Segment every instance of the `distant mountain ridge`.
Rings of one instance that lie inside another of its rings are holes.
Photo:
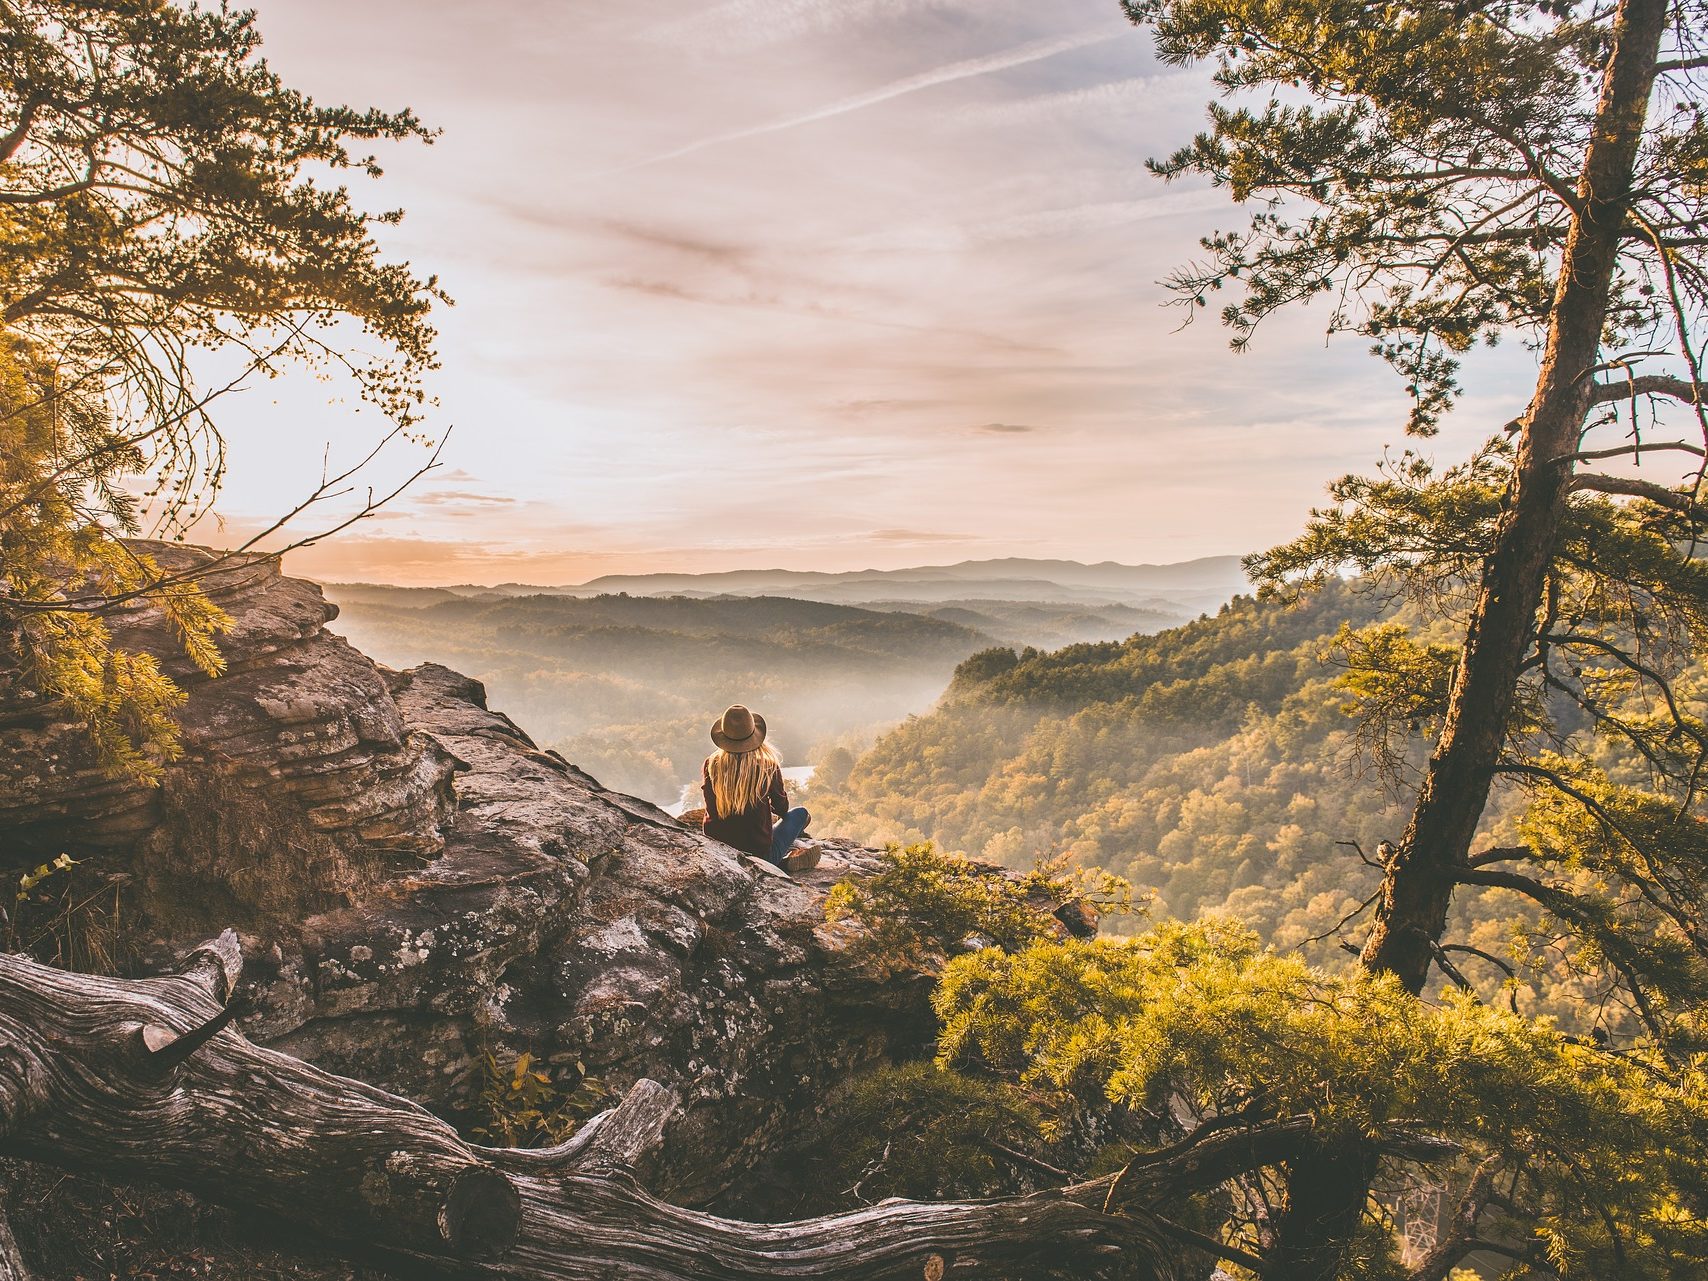
[[[573,587],[395,587],[371,584],[326,584],[329,597],[342,609],[337,629],[378,659],[400,669],[431,659],[482,678],[499,701],[526,709],[537,733],[609,784],[657,802],[671,801],[698,769],[710,716],[733,700],[764,708],[801,765],[843,741],[858,743],[933,705],[961,661],[993,646],[1024,650],[1124,641],[1217,609],[1248,585],[1234,557],[1216,557],[1170,565],[1086,564],[1013,558],[898,570],[866,570],[843,574],[778,570],[607,576]]]
[[[906,606],[964,604],[970,602],[1036,602],[1054,605],[1131,606],[1155,612],[1159,623],[1176,621],[1216,607],[1250,587],[1237,556],[1227,555],[1163,564],[1086,563],[1056,559],[1006,558],[962,561],[956,564],[839,572],[774,569],[604,575],[579,584],[549,585],[508,582],[490,586],[461,584],[419,589],[418,604],[436,593],[449,597],[588,596],[603,595],[717,597],[781,596],[854,605]],[[375,585],[337,584],[346,591]]]
[[[916,587],[924,583],[999,583],[1029,590],[1045,585],[1089,588],[1120,595],[1188,590],[1213,590],[1224,596],[1246,589],[1248,584],[1237,556],[1205,557],[1179,563],[1127,565],[1111,561],[1088,564],[1076,561],[1011,557],[891,570],[872,569],[844,572],[774,570],[740,570],[693,574],[605,575],[565,590],[579,592],[622,592],[650,594],[714,590],[743,594],[878,583]],[[896,591],[891,598],[918,599],[905,591]],[[1030,594],[1011,599],[1040,599]]]
[[[456,662],[482,681],[497,702],[524,709],[544,745],[560,749],[608,785],[659,803],[674,802],[708,750],[707,726],[721,709],[736,700],[761,708],[795,764],[811,764],[810,747],[822,738],[872,732],[931,705],[963,658],[997,643],[1007,633],[982,631],[965,620],[791,598],[725,595],[715,597],[475,593],[368,585],[330,588],[339,633],[398,670],[427,661]],[[1038,626],[1076,616],[1059,610]],[[971,623],[1002,620],[974,614]]]

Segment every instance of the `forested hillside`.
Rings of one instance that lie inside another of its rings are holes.
[[[1380,840],[1398,840],[1410,801],[1362,760],[1335,656],[1337,631],[1377,623],[1395,611],[1379,596],[1333,584],[1294,607],[1240,596],[1218,614],[1163,633],[1045,653],[997,649],[981,652],[960,665],[943,705],[887,734],[846,773],[832,772],[812,789],[813,807],[833,830],[869,841],[924,839],[1020,868],[1056,854],[1115,872],[1158,894],[1156,913],[1190,919],[1206,911],[1230,911],[1282,946],[1325,932],[1369,893],[1378,878],[1343,841],[1356,842],[1373,857]],[[1421,758],[1425,741],[1422,724],[1409,751]]]
[[[861,607],[877,611],[914,613],[972,628],[1007,646],[1049,648],[1122,639],[1136,633],[1148,633],[1180,624],[1195,611],[1176,607],[1172,602],[1160,601],[1156,607],[1127,604],[1104,604],[982,597],[937,602],[908,599],[860,601]]]
[[[612,787],[664,804],[674,801],[708,750],[707,727],[723,706],[738,700],[763,709],[790,764],[811,762],[814,743],[836,736],[874,732],[936,698],[959,659],[991,643],[991,637],[955,622],[909,614],[771,597],[702,599],[608,595],[582,599],[560,595],[467,597],[434,590],[362,586],[328,589],[342,611],[334,626],[362,649],[394,667],[438,660],[486,682],[495,704],[525,713],[530,731]]]

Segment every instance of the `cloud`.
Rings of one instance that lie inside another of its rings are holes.
[[[1105,201],[1034,210],[958,223],[937,221],[896,228],[849,238],[839,248],[852,252],[900,253],[916,252],[948,253],[1012,241],[1075,236],[1161,218],[1226,209],[1230,203],[1225,192],[1209,188],[1170,191],[1136,199]]]
[[[694,288],[670,281],[630,277],[607,277],[601,283],[612,289],[668,300],[710,306],[783,312],[835,322],[886,330],[962,339],[1000,350],[1038,355],[1052,353],[1056,348],[982,331],[933,325],[919,325],[878,315],[864,314],[814,301],[796,301],[779,294],[752,291],[724,294]]]
[[[866,536],[876,541],[898,543],[975,542],[979,540],[970,535],[964,534],[914,530],[903,528],[874,529]]]
[[[379,518],[307,554],[350,561],[342,576],[574,582],[607,570],[786,564],[802,568],[922,564],[955,536],[899,527],[869,536],[872,520],[929,514],[936,530],[968,532],[982,552],[1147,560],[1265,545],[1293,535],[1328,477],[1367,466],[1404,412],[1403,395],[1357,343],[1325,351],[1315,309],[1277,317],[1238,359],[1212,320],[1180,333],[1158,285],[1209,232],[1247,219],[1222,193],[1157,184],[1142,164],[1190,139],[1201,104],[1217,96],[1210,69],[1167,67],[1111,0],[691,0],[643,9],[534,1],[434,8],[432,23],[404,0],[257,0],[271,57],[329,100],[407,102],[446,133],[435,147],[387,150],[388,177],[365,198],[410,209],[406,222],[384,230],[387,251],[441,272],[460,305],[441,314],[436,426],[457,422],[440,470]],[[255,513],[283,510],[318,478],[319,455],[299,460],[303,429],[335,438],[363,426],[317,382],[291,377],[230,405],[231,480],[221,507]],[[1459,417],[1503,422],[1517,375],[1500,365]],[[752,523],[750,493],[805,495],[775,521]],[[686,147],[703,153],[594,183],[584,177]],[[325,30],[353,22],[369,40],[326,42]],[[401,30],[382,67],[361,51]],[[1476,362],[1530,360],[1510,344]]]
[[[722,53],[744,52],[803,37],[834,31],[856,23],[901,18],[921,10],[950,10],[972,7],[956,0],[725,0],[703,11],[670,21],[654,29],[654,38],[690,50],[712,49]]]
[[[616,168],[609,173],[621,173],[677,159],[709,148],[787,130],[856,111],[929,88],[1017,67],[1112,40],[1122,33],[1100,28],[1062,37],[1033,41],[1000,53],[956,62],[892,82],[876,89],[836,100],[817,109],[762,124],[718,133]]]
[[[1081,121],[1088,116],[1095,120],[1130,116],[1143,107],[1150,110],[1170,106],[1197,106],[1207,98],[1203,77],[1195,72],[1179,72],[1136,77],[1002,101],[966,104],[945,115],[947,123],[984,130]]]
[[[840,401],[830,407],[836,413],[856,417],[893,414],[937,407],[943,403],[939,400],[919,398],[861,398]]]
[[[459,505],[512,505],[516,500],[510,497],[462,490],[439,490],[412,494],[409,501],[418,505],[440,506]]]
[[[723,264],[740,264],[753,255],[753,247],[617,219],[608,219],[595,224],[598,228],[640,245]],[[544,219],[542,215],[533,214],[528,216]]]

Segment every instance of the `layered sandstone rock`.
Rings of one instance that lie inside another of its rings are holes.
[[[0,681],[0,828],[31,847],[128,848],[167,820],[177,795],[216,774],[254,795],[257,805],[281,806],[309,832],[348,849],[430,856],[440,849],[452,802],[449,758],[405,724],[381,669],[324,627],[337,613],[316,585],[282,576],[275,558],[250,556],[218,561],[203,548],[150,544],[148,549],[170,573],[213,567],[201,581],[206,592],[232,617],[232,627],[220,640],[228,671],[213,681],[187,662],[160,613],[140,604],[121,610],[110,621],[116,645],[154,653],[190,696],[181,713],[185,757],[163,789],[110,778],[95,763],[76,724],[57,705],[43,705],[15,680]]]
[[[847,957],[846,936],[823,921],[823,892],[842,875],[874,865],[872,852],[832,842],[819,869],[798,881],[783,877],[633,798],[611,792],[555,754],[541,751],[511,719],[487,708],[479,683],[432,664],[397,674],[380,668],[325,628],[336,614],[315,585],[281,576],[276,562],[255,557],[218,571],[207,587],[235,621],[223,644],[230,671],[210,681],[179,662],[172,668],[190,695],[182,717],[186,754],[157,791],[113,782],[92,768],[73,723],[0,686],[0,822],[19,851],[70,849],[88,860],[80,873],[116,877],[129,953],[142,966],[234,924],[244,937],[249,1036],[452,1113],[467,1102],[483,1054],[505,1061],[524,1050],[568,1081],[591,1076],[617,1092],[644,1075],[675,1087],[687,1106],[668,1136],[655,1187],[684,1201],[708,1201],[810,1124],[826,1090],[866,1062],[924,1047],[932,1033],[925,976],[862,972]],[[119,642],[170,656],[173,642],[151,611],[133,610],[115,623]],[[181,566],[209,553],[169,547],[153,551]]]

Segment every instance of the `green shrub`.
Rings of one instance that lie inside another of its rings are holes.
[[[1099,874],[1073,876],[1058,868],[1044,867],[1018,878],[1000,874],[956,854],[943,853],[930,842],[905,846],[890,844],[881,856],[881,871],[869,877],[844,879],[832,888],[824,904],[827,919],[857,923],[863,933],[852,949],[858,957],[894,968],[937,969],[946,957],[967,949],[968,940],[984,940],[1008,952],[1057,937],[1059,931],[1049,912],[1072,899],[1087,899],[1101,911],[1133,911],[1133,891],[1123,880]]]
[[[509,1070],[502,1068],[491,1050],[481,1054],[481,1087],[476,1104],[480,1122],[469,1130],[471,1136],[492,1146],[529,1148],[553,1146],[567,1140],[607,1100],[609,1093],[598,1081],[583,1076],[571,1086],[559,1082],[548,1072],[536,1067],[532,1053],[520,1053]]]
[[[920,1063],[879,1069],[860,1078],[832,1107],[812,1147],[815,1159],[808,1185],[818,1189],[811,1200],[795,1212],[818,1213],[897,1196],[918,1199],[982,1197],[1020,1191],[1056,1181],[1026,1163],[1025,1156],[1048,1161],[1048,1136],[1058,1129],[1060,1100],[1046,1092],[1033,1092]]]

